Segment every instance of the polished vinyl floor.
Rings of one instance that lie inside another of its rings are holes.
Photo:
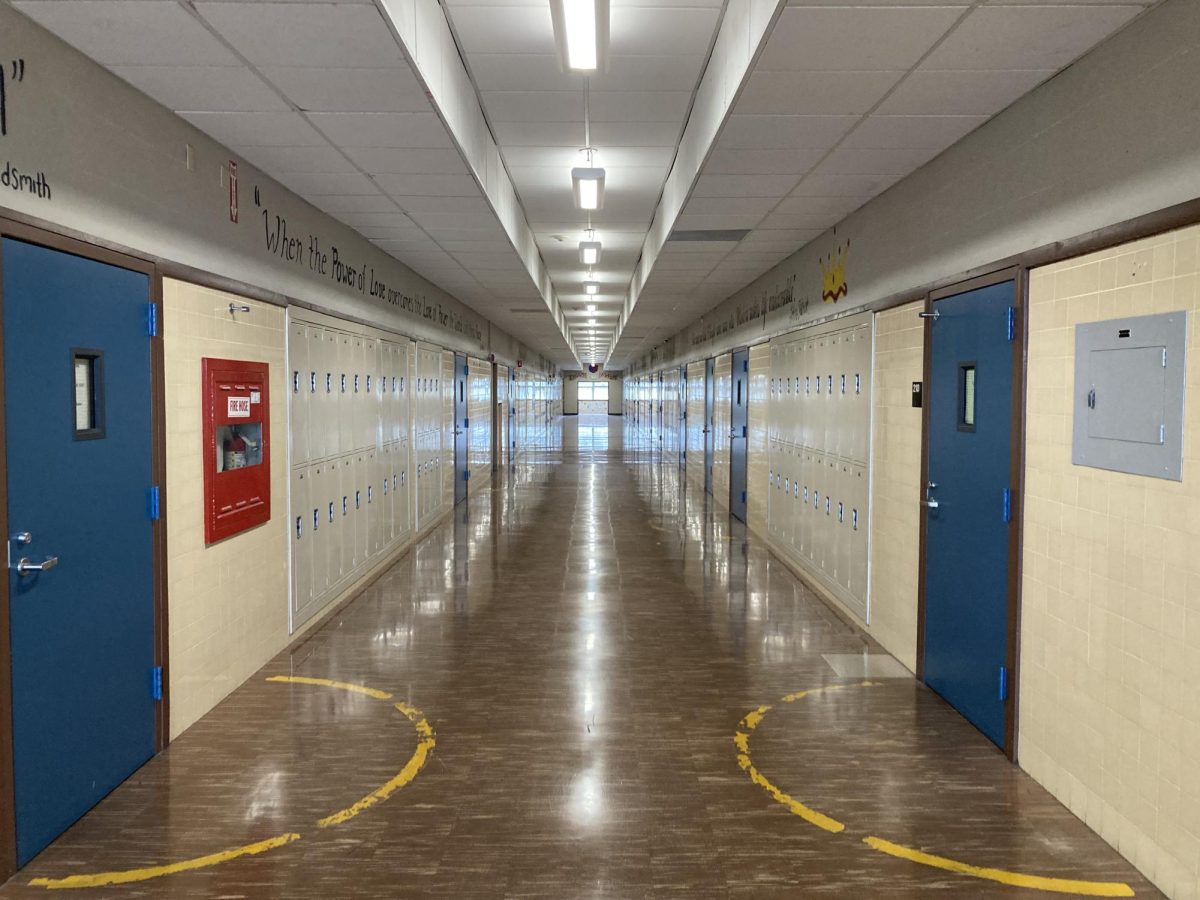
[[[871,836],[968,864],[1042,876],[1125,883],[1140,897],[1161,896],[1109,847],[1002,756],[972,727],[839,618],[660,454],[652,437],[622,433],[621,419],[567,420],[552,441],[477,495],[304,643],[281,654],[115,792],[2,889],[0,896],[46,896],[30,879],[142,869],[202,858],[203,868],[70,892],[87,897],[325,898],[695,898],[1052,897],[1038,887],[1017,887],[880,853],[863,841]],[[384,692],[376,694],[273,678],[325,679]],[[264,843],[270,847],[213,864],[222,850]],[[818,826],[790,803],[837,821],[844,831]],[[347,820],[321,825],[334,811],[358,808]],[[733,739],[752,732],[744,749]]]

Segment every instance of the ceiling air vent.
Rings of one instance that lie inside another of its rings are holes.
[[[674,230],[667,241],[672,242],[718,242],[737,243],[750,233],[751,229],[713,229],[711,230]]]

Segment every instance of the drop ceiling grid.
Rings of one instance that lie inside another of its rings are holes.
[[[530,326],[494,309],[492,275],[519,273],[521,296],[542,299],[434,111],[428,98],[374,5],[199,2],[193,11],[175,0],[140,0],[135,4],[104,0],[26,0],[15,5],[26,14],[326,212],[339,219],[422,276],[442,286],[519,337],[531,334]],[[489,256],[461,259],[441,245],[468,236],[486,247],[472,248]],[[546,350],[562,363],[574,362],[562,335]],[[510,280],[504,293],[515,293]]]
[[[859,207],[917,169],[1125,25],[1158,0],[1117,0],[1103,3],[1063,0],[1052,4],[1020,0],[967,0],[874,6],[848,0],[791,0],[772,32],[679,217],[676,228],[750,228],[750,233],[716,261],[696,290],[710,298],[709,309],[766,272]],[[672,302],[671,289],[652,272],[629,319],[643,332],[638,314],[645,303],[647,312]],[[617,364],[623,364],[636,350],[619,340]]]
[[[722,0],[613,3],[610,68],[589,80],[592,144],[598,148],[596,163],[606,168],[605,208],[592,216],[604,249],[594,277],[602,286],[600,295],[588,296],[581,290],[586,271],[578,259],[577,243],[584,238],[585,216],[574,209],[568,171],[583,162],[584,78],[561,72],[557,60],[548,2],[450,0],[448,15],[478,89],[486,114],[569,322],[578,328],[594,317],[596,336],[611,335],[675,151],[689,107],[719,22]],[[596,305],[597,314],[586,313],[586,304]]]

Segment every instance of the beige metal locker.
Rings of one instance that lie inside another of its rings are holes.
[[[291,321],[289,325],[287,350],[290,374],[288,383],[289,400],[290,460],[292,466],[305,464],[310,460],[309,439],[309,402],[310,396],[309,383],[307,327],[301,322]]]
[[[365,486],[365,557],[364,562],[379,553],[385,545],[383,538],[383,524],[381,514],[383,506],[381,481],[382,477],[378,450],[367,450],[364,456],[362,482]]]
[[[292,521],[291,525],[292,555],[292,608],[294,616],[307,608],[313,599],[313,551],[314,543],[313,520],[310,492],[311,475],[308,467],[298,467],[291,472],[291,499]]]
[[[330,460],[325,460],[311,468],[310,503],[313,509],[313,597],[323,596],[337,579],[337,574],[333,566],[333,553],[338,552],[335,543],[336,523],[334,501],[338,491],[335,471]]]
[[[340,396],[339,333],[329,329],[322,329],[322,367],[324,371],[324,392],[325,406],[322,416],[325,437],[324,446],[324,457],[336,456],[341,451],[339,420]]]

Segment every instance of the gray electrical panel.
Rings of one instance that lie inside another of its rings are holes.
[[[1182,481],[1184,394],[1186,368],[1187,312],[1179,312],[1082,324],[1076,327],[1075,381],[1073,427],[1073,464],[1178,481]]]

